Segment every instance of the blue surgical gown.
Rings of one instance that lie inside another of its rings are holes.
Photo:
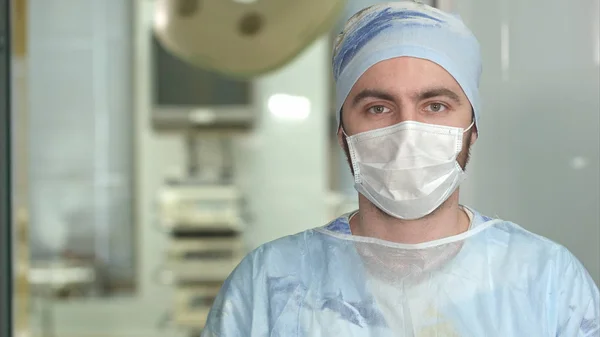
[[[357,238],[351,234],[347,214],[324,226],[279,239],[261,246],[246,256],[225,282],[212,307],[202,336],[243,337],[257,336],[304,337],[368,337],[433,337],[466,336],[533,337],[600,337],[600,298],[598,288],[578,260],[564,247],[532,233],[513,223],[485,217],[471,210],[473,216],[470,229],[455,241],[448,237],[441,241],[460,243],[453,248],[430,252],[426,247],[440,247],[433,243],[422,247],[426,254],[418,254],[402,245],[397,245],[370,238]],[[392,267],[380,268],[373,267],[387,258]],[[408,282],[409,277],[389,278],[384,275],[420,275]],[[425,270],[441,257],[443,266]],[[404,261],[394,268],[394,260]],[[376,257],[380,251],[388,257]]]

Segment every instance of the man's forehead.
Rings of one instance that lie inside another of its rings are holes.
[[[453,76],[444,68],[432,61],[414,57],[399,57],[382,61],[374,65],[368,69],[361,75],[351,91],[352,94],[358,89],[375,86],[389,89],[398,88],[402,88],[414,91],[421,91],[429,87],[433,87],[446,86],[452,88],[458,88],[460,86]]]
[[[422,69],[426,69],[430,71],[435,71],[446,74],[449,76],[451,76],[449,72],[445,68],[434,62],[430,60],[422,58],[411,56],[401,56],[383,60],[375,64],[366,70],[365,74],[370,72],[379,71],[388,71],[400,68],[406,69],[407,68]]]

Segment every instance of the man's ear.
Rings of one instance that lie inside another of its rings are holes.
[[[338,143],[341,148],[343,149],[345,148],[344,143],[344,136],[341,124],[338,126],[337,137]]]
[[[478,138],[478,130],[476,125],[474,125],[473,128],[471,136],[470,143],[471,146],[475,144],[475,143]]]

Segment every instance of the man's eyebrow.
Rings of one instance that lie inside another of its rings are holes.
[[[367,98],[374,98],[381,99],[389,101],[394,101],[394,97],[392,94],[385,91],[374,89],[364,89],[355,96],[352,101],[352,106],[356,106],[361,101]]]
[[[458,104],[462,103],[459,95],[453,91],[447,88],[439,87],[441,88],[435,88],[427,89],[416,94],[414,97],[417,101],[425,100],[431,98],[437,97],[444,96],[454,101]]]

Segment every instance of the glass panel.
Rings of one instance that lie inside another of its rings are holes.
[[[132,153],[131,44],[132,35],[131,6],[123,1],[84,1],[53,0],[49,1],[31,1],[29,5],[29,51],[26,65],[18,65],[27,74],[29,150],[28,164],[29,174],[31,278],[34,286],[46,287],[52,283],[52,270],[63,270],[77,286],[57,292],[61,297],[106,296],[133,291],[135,283],[133,224],[131,202]],[[111,11],[127,14],[113,16]]]
[[[133,7],[130,1],[15,0],[12,12],[13,48],[11,64],[13,152],[13,224],[15,279],[14,295],[15,305],[15,336],[111,336],[116,324],[106,318],[106,313],[138,295],[138,271],[133,208],[133,98],[132,71]],[[89,325],[96,319],[103,323],[101,327]],[[68,318],[78,315],[75,322]]]

